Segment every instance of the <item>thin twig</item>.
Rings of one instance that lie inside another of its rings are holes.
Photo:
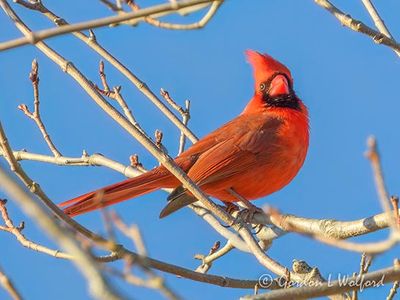
[[[112,90],[111,91],[107,82],[106,75],[104,69],[104,62],[100,60],[99,68],[99,72],[103,87],[103,90],[95,86],[101,94],[102,94],[108,97],[117,101],[117,102],[123,110],[124,113],[127,118],[132,124],[138,128],[143,132],[144,131],[140,128],[139,124],[134,117],[131,110],[128,106],[126,102],[121,93],[121,86],[116,86],[112,88]]]
[[[101,2],[107,7],[111,10],[115,12],[119,12],[122,11],[122,8],[112,2],[108,0],[98,0]]]
[[[165,90],[161,88],[160,92],[161,96],[165,99],[168,104],[181,115],[182,119],[182,122],[186,127],[190,118],[190,101],[188,100],[185,101],[185,108],[183,108],[174,101],[171,97],[168,91]],[[186,140],[186,136],[182,130],[181,131],[179,142],[178,155],[180,155],[184,150]]]
[[[366,156],[370,161],[373,172],[376,187],[380,201],[383,211],[389,215],[390,228],[392,228],[392,232],[397,232],[397,226],[392,212],[390,199],[389,194],[387,191],[382,168],[381,161],[376,139],[372,136],[370,136],[367,141],[367,145],[368,149],[367,148]]]
[[[199,21],[189,24],[178,24],[167,22],[160,21],[156,18],[150,16],[144,17],[144,21],[153,26],[165,29],[176,30],[187,30],[200,29],[204,27],[211,19],[215,14],[223,2],[223,0],[215,0],[210,6],[205,15]],[[132,11],[140,11],[140,7],[132,0],[125,0],[130,7],[131,7]]]
[[[361,281],[363,275],[368,272],[368,270],[372,262],[372,256],[367,255],[366,253],[362,253],[361,257],[359,271],[357,275],[357,273],[353,274],[353,276],[358,275]],[[358,290],[354,290],[352,294],[352,300],[358,300]]]
[[[139,156],[136,154],[134,154],[129,157],[130,162],[130,166],[133,168],[134,168],[143,173],[147,171],[143,166],[141,162],[139,160]],[[171,191],[171,189],[166,189],[169,191]]]
[[[191,101],[187,100],[185,102],[185,112],[182,117],[182,122],[186,127],[188,123],[190,118],[190,102]],[[183,131],[181,131],[180,136],[179,144],[178,155],[180,155],[184,150],[185,149],[186,137]]]
[[[330,1],[326,0],[314,0],[316,4],[317,4],[325,9],[338,19],[341,24],[355,31],[366,35],[372,38],[375,43],[384,45],[389,47],[395,50],[400,51],[400,46],[397,42],[381,33],[367,26],[359,20],[353,19],[350,15],[343,12],[333,5]]]
[[[399,281],[395,281],[393,284],[392,288],[391,288],[389,293],[386,299],[386,300],[390,300],[394,299],[394,298],[397,293],[397,291],[399,287]]]
[[[390,199],[392,205],[397,228],[400,228],[400,222],[399,205],[399,198],[396,196],[391,196]]]
[[[196,272],[205,273],[207,273],[212,266],[212,263],[216,260],[220,258],[228,253],[235,248],[231,243],[230,241],[226,241],[228,242],[221,248],[215,249],[215,247],[211,248],[210,252],[206,256],[198,254],[194,256],[196,257],[194,258],[201,260],[201,263],[202,262],[200,266],[196,268]]]
[[[35,251],[44,253],[57,258],[71,259],[73,257],[66,253],[64,253],[59,250],[54,250],[43,246],[29,240],[22,234],[22,230],[23,230],[25,226],[24,222],[17,226],[15,226],[13,222],[9,216],[6,206],[6,200],[0,199],[0,210],[1,216],[5,222],[5,226],[0,226],[0,230],[8,232],[14,235],[21,244],[25,247],[31,249]]]
[[[10,295],[11,299],[16,300],[21,300],[23,299],[21,295],[14,284],[11,280],[5,273],[1,267],[0,268],[0,284],[9,295]]]
[[[3,155],[9,164],[11,170],[18,176],[21,181],[32,193],[36,194],[43,203],[60,219],[80,233],[90,239],[97,242],[99,245],[108,246],[110,250],[114,250],[115,244],[110,242],[95,234],[64,214],[62,210],[50,200],[48,196],[44,192],[41,188],[39,184],[33,181],[26,173],[22,168],[15,158],[7,139],[6,135],[0,122],[0,145],[3,151]]]
[[[362,0],[362,1],[364,5],[371,17],[375,25],[381,33],[392,39],[394,41],[395,41],[388,29],[383,20],[380,16],[378,12],[372,2],[373,1],[367,0]],[[394,50],[397,55],[400,56],[400,51],[396,50]]]
[[[121,232],[126,236],[131,239],[134,244],[136,247],[138,254],[141,255],[145,256],[147,255],[147,251],[143,240],[142,235],[138,226],[133,224],[129,226],[124,222],[122,220],[118,214],[114,211],[112,211],[110,217],[111,215],[111,220],[113,223],[118,229]]]
[[[29,77],[32,83],[34,96],[34,111],[30,112],[26,104],[22,104],[17,107],[23,112],[23,113],[34,121],[39,129],[46,143],[51,151],[55,157],[60,157],[61,155],[60,151],[57,148],[50,137],[41,118],[40,110],[39,89],[39,77],[38,72],[39,66],[35,58],[32,62],[32,69],[30,73]]]
[[[198,4],[209,3],[216,0],[188,0],[186,1],[179,1],[174,4],[168,3],[154,6],[142,9],[136,12],[130,12],[113,16],[67,25],[61,27],[42,30],[34,32],[31,32],[24,37],[0,43],[0,51],[2,51],[18,47],[29,44],[35,44],[49,38],[66,34],[73,32],[97,28],[132,20],[140,20],[148,16],[153,16],[162,13],[170,12],[168,13],[176,12],[181,9],[193,6],[197,6]],[[1,7],[5,8],[4,4],[5,0],[2,0]]]
[[[161,87],[160,92],[161,96],[165,99],[168,104],[180,114],[183,116],[185,114],[185,110],[172,99],[168,91],[167,91],[162,88]]]
[[[158,275],[152,270],[147,268],[143,268],[145,273],[150,277],[146,280],[132,274],[131,269],[130,263],[129,266],[123,274],[122,278],[128,282],[136,285],[143,286],[159,290],[167,299],[177,300],[182,298],[177,294],[167,285],[165,281],[162,277]],[[143,256],[147,256],[147,251],[142,235],[138,226],[136,225],[131,225],[129,226],[125,223],[122,220],[114,210],[111,215],[112,221],[115,226],[126,236],[131,239],[135,246],[139,254]]]
[[[46,232],[67,251],[76,258],[73,261],[78,268],[85,277],[88,282],[91,293],[95,298],[111,300],[112,299],[125,299],[119,296],[111,287],[101,273],[94,259],[86,252],[81,249],[70,232],[66,230],[51,216],[49,216],[49,212],[44,209],[31,195],[18,185],[0,166],[0,180],[2,183],[2,187],[6,192],[24,211],[28,215],[40,225],[42,229]]]
[[[395,281],[393,284],[392,288],[391,288],[389,293],[386,299],[386,300],[390,300],[394,299],[394,298],[397,293],[397,291],[399,287],[399,281]],[[395,268],[399,268],[399,261],[400,260],[396,259],[394,261],[394,266]]]
[[[185,136],[193,143],[198,140],[191,130],[180,121],[175,115],[148,87],[145,82],[141,80],[126,67],[122,63],[99,44],[92,30],[90,30],[90,35],[88,36],[78,31],[72,34],[84,42],[111,64],[136,86],[140,92],[144,94],[167,118],[182,132],[184,132]],[[40,12],[45,12],[44,15],[58,26],[65,26],[69,24],[66,20],[59,17],[44,6],[42,2],[37,2],[34,9],[38,10]],[[22,0],[18,0],[18,3],[25,2]]]
[[[129,272],[122,272],[114,268],[109,268],[109,267],[105,269],[113,275],[118,277],[122,279],[126,282],[133,285],[145,287],[147,288],[159,290],[167,299],[177,300],[182,298],[177,295],[170,289],[166,285],[162,277],[155,277],[147,279],[144,279]]]

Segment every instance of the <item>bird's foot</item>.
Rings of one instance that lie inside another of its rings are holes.
[[[227,213],[232,214],[236,211],[240,211],[240,207],[237,205],[231,202],[223,202],[225,206],[222,207],[224,208]]]
[[[237,218],[241,219],[243,222],[247,223],[251,223],[255,214],[258,213],[264,213],[264,211],[260,208],[248,202],[249,203],[245,203],[245,204],[247,207],[241,210],[238,215]]]
[[[251,204],[247,206],[246,204],[247,208],[240,209],[239,206],[236,205],[232,203],[226,203],[225,209],[230,215],[235,214],[232,224],[224,226],[228,228],[231,227],[236,224],[247,225],[249,225],[253,219],[254,215],[257,213],[264,213],[262,209],[258,207]],[[258,224],[252,227],[253,230],[255,230],[255,234],[259,233],[263,226],[262,224]]]

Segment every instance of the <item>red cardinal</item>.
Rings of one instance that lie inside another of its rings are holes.
[[[268,55],[249,50],[246,54],[249,61],[254,68],[255,90],[253,97],[240,115],[200,140],[176,158],[175,162],[204,192],[227,203],[239,201],[226,190],[232,189],[247,200],[251,200],[266,196],[284,187],[295,177],[305,160],[309,142],[308,112],[301,100],[294,94],[292,74],[285,66]],[[185,191],[180,182],[164,166],[159,166],[144,174],[83,195],[60,204],[68,215],[74,216],[130,199],[163,188],[175,188],[169,198],[169,202],[159,216],[163,217],[197,200]]]

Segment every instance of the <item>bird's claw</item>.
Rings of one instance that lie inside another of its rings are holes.
[[[235,204],[231,202],[224,202],[224,204],[223,208],[227,213],[232,215],[235,211],[240,211],[240,207]]]
[[[252,205],[247,208],[240,210],[240,208],[236,205],[232,203],[224,203],[226,204],[225,208],[227,212],[231,214],[234,212],[238,211],[237,216],[236,214],[235,218],[231,224],[229,225],[223,226],[228,228],[235,225],[236,224],[250,224],[253,218],[256,213],[264,213],[262,209],[256,206]],[[258,224],[254,226],[251,229],[256,230],[255,234],[258,234],[262,228],[262,224]]]
[[[260,208],[256,206],[252,205],[247,208],[241,210],[238,215],[237,217],[241,219],[242,221],[246,223],[250,223],[253,219],[254,215],[257,213],[264,213],[264,211]]]

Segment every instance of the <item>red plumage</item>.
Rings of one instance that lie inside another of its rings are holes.
[[[242,113],[237,117],[200,140],[174,160],[204,192],[225,202],[238,201],[227,190],[231,188],[243,197],[249,200],[256,199],[270,194],[280,189],[289,183],[295,176],[303,164],[307,153],[309,137],[308,132],[308,115],[306,107],[294,93],[293,88],[293,80],[289,70],[282,64],[267,55],[248,50],[247,56],[254,69],[255,85],[255,94]],[[177,188],[182,184],[162,166],[160,166],[144,174],[106,187],[65,202],[59,205],[64,207],[67,214],[74,216],[139,196],[161,188]],[[188,200],[187,194],[183,191],[174,196],[173,208],[164,210],[162,214],[164,216],[196,200]],[[100,199],[95,199],[98,194]]]

